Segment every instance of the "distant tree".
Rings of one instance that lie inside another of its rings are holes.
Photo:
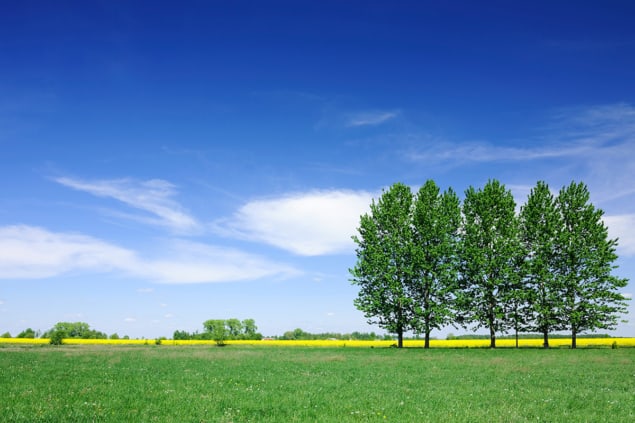
[[[525,256],[523,272],[525,278],[527,298],[527,304],[530,310],[529,325],[529,331],[539,331],[543,337],[543,348],[549,348],[549,333],[562,328],[564,316],[560,313],[563,300],[557,274],[557,263],[556,259],[557,245],[557,235],[562,227],[562,222],[556,206],[555,200],[547,184],[540,180],[531,191],[526,202],[521,208],[519,217],[521,241],[525,250]]]
[[[11,334],[8,332],[3,333],[1,336],[0,334],[0,338],[11,338]]]
[[[120,338],[118,334],[116,333],[114,333],[110,335],[109,339],[114,340],[119,340]]]
[[[627,286],[628,280],[611,274],[615,268],[617,239],[609,239],[607,229],[602,220],[603,211],[594,207],[590,202],[590,194],[585,184],[572,182],[568,187],[564,187],[560,190],[556,203],[562,222],[557,238],[557,275],[562,286],[561,294],[563,299],[561,318],[566,318],[568,326],[571,332],[572,348],[576,348],[577,334],[585,330],[614,329],[619,320],[619,314],[626,312],[626,299],[618,290]]]
[[[282,336],[281,339],[286,340],[296,340],[294,331],[285,331]]]
[[[192,335],[187,332],[188,331],[175,330],[173,334],[173,340],[188,340],[192,339]]]
[[[256,324],[254,319],[246,319],[242,321],[243,333],[244,339],[251,340],[258,340],[262,339],[262,334],[258,333]]]
[[[56,331],[61,331],[65,333],[67,338],[92,339],[107,339],[108,337],[106,333],[90,329],[89,323],[81,322],[59,322],[51,329],[43,334],[45,338],[50,338],[52,333]]]
[[[361,216],[358,231],[359,235],[352,238],[356,244],[357,263],[350,271],[352,277],[351,282],[359,287],[359,293],[353,304],[363,312],[369,323],[374,323],[391,332],[397,334],[399,349],[403,346],[403,333],[416,328],[413,298],[409,295],[408,288],[414,279],[412,254],[413,250],[412,218],[413,196],[409,187],[400,183],[396,183],[383,193],[377,202],[373,200],[370,206],[370,212]]]
[[[211,336],[214,341],[220,346],[225,345],[225,341],[227,340],[229,333],[226,325],[226,321],[221,319],[211,319],[204,322],[203,325],[205,329]]]
[[[239,319],[235,318],[230,318],[225,321],[228,333],[228,339],[240,339],[243,334],[243,327],[242,323]]]
[[[50,345],[61,345],[64,343],[64,339],[69,337],[67,333],[63,330],[55,330],[51,331],[48,335]]]
[[[36,337],[36,333],[32,328],[28,328],[24,330],[17,335],[16,338],[34,338]]]
[[[450,189],[442,194],[434,181],[428,180],[419,190],[414,203],[413,225],[414,233],[412,247],[413,277],[407,279],[409,293],[414,301],[414,307],[418,322],[416,329],[422,331],[425,337],[424,348],[429,348],[430,335],[431,329],[440,329],[452,321],[454,315],[452,309],[453,295],[458,279],[458,235],[461,219],[459,200],[456,194]]]
[[[498,180],[490,180],[483,189],[475,190],[472,186],[466,190],[463,211],[464,220],[460,250],[461,258],[461,287],[457,294],[458,319],[463,325],[472,324],[477,328],[486,327],[489,331],[491,349],[496,347],[496,334],[510,327],[509,314],[513,306],[512,300],[518,293],[514,292],[517,285],[517,266],[520,247],[517,230],[518,226],[515,211],[515,204],[512,194]]]

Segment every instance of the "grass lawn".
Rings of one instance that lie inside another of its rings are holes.
[[[204,346],[20,346],[0,346],[0,421],[12,422],[294,422],[390,421],[395,422],[514,422],[525,421],[574,422],[635,422],[635,349],[498,349],[451,349],[329,348],[228,346],[223,348]]]

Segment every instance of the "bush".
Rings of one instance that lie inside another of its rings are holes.
[[[57,330],[50,333],[50,344],[53,345],[62,345],[63,343],[64,338],[68,337],[67,336],[66,332],[61,330]]]

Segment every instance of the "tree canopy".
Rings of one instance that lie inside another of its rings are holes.
[[[538,331],[543,334],[543,344],[547,348],[549,332],[570,329],[573,349],[580,331],[615,328],[621,314],[626,312],[626,299],[619,291],[629,281],[614,275],[617,240],[608,238],[608,231],[602,220],[603,211],[592,206],[586,184],[573,182],[554,198],[545,182],[538,181],[518,214],[512,193],[496,180],[491,180],[481,189],[467,188],[462,206],[451,188],[441,194],[434,181],[428,180],[414,196],[409,187],[401,183],[394,184],[370,205],[370,212],[361,216],[358,233],[355,237],[357,262],[350,271],[352,283],[360,288],[354,303],[369,321],[397,335],[400,348],[404,331],[424,332],[427,341],[430,331],[447,325],[488,329],[491,347],[496,347],[496,334],[514,331],[518,340],[518,332]]]

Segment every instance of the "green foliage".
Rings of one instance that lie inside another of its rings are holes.
[[[178,340],[207,340],[212,339],[216,341],[218,345],[224,345],[226,340],[258,340],[262,339],[262,334],[258,333],[254,319],[246,319],[242,321],[236,318],[226,319],[214,319],[208,320],[203,323],[204,328],[204,332],[200,334],[196,332],[190,334],[186,331],[182,331],[178,330],[174,332],[173,339]]]
[[[36,338],[36,333],[32,328],[28,328],[24,330],[17,335],[16,338]]]
[[[526,289],[526,300],[532,315],[528,319],[527,329],[539,331],[543,337],[543,346],[548,349],[549,345],[548,339],[550,332],[562,328],[563,316],[559,312],[562,308],[562,300],[560,282],[557,276],[557,235],[562,226],[562,222],[556,206],[556,202],[547,184],[540,180],[531,191],[525,205],[521,207],[519,219],[521,240],[525,251],[525,260],[522,272],[525,277]]]
[[[8,332],[3,333],[1,336],[0,334],[0,338],[11,338],[11,334]]]
[[[560,312],[561,319],[566,321],[572,336],[572,348],[576,347],[576,335],[583,330],[614,329],[618,321],[618,314],[626,312],[626,299],[617,290],[627,285],[627,279],[615,277],[611,273],[615,267],[617,239],[608,239],[608,231],[602,220],[603,211],[594,207],[590,202],[590,196],[586,184],[572,182],[569,186],[561,189],[556,202],[562,223],[557,234],[556,247],[556,269],[561,290],[560,294],[563,299]]]
[[[290,340],[325,340],[329,339],[346,340],[374,340],[382,338],[374,332],[366,333],[355,331],[351,333],[337,333],[333,332],[313,333],[307,332],[297,327],[294,331],[287,331],[277,339]],[[393,339],[390,336],[389,339]]]
[[[518,266],[521,250],[513,195],[498,180],[490,180],[483,189],[476,190],[472,187],[466,190],[463,208],[464,223],[461,244],[461,286],[458,295],[458,317],[460,322],[465,325],[473,324],[475,328],[486,327],[490,333],[491,347],[495,347],[496,333],[514,326],[514,318],[518,317],[516,308],[521,301],[522,291],[519,287],[520,276]]]
[[[56,347],[1,348],[0,355],[0,414],[5,422],[253,422],[485,422],[489,423],[541,421],[554,422],[627,422],[633,420],[633,376],[631,371],[635,366],[635,348],[570,351],[529,349],[513,350],[462,349],[421,351],[416,349],[362,348],[289,348],[245,347],[219,348],[170,346],[169,351],[162,348],[76,347],[69,353],[60,353]]]
[[[422,332],[425,337],[425,348],[429,347],[430,333],[432,329],[439,329],[453,321],[453,293],[458,283],[458,234],[461,218],[459,200],[456,194],[450,189],[442,194],[435,182],[429,179],[419,191],[414,201],[414,210],[412,218],[413,236],[412,252],[413,270],[413,277],[408,280],[408,290],[414,301],[416,319],[415,328],[417,332]]]
[[[53,345],[62,345],[64,339],[69,337],[67,333],[63,330],[53,330],[48,336],[50,339],[50,344]]]
[[[43,337],[50,338],[53,333],[57,331],[62,331],[67,334],[66,338],[87,339],[107,339],[108,337],[106,333],[90,329],[89,323],[81,322],[59,322],[51,329],[44,333]]]
[[[116,333],[114,333],[110,335],[109,339],[116,340],[120,339],[119,335]]]
[[[370,212],[361,216],[358,236],[352,237],[356,244],[357,264],[350,271],[352,277],[351,282],[359,287],[359,293],[353,304],[363,312],[369,323],[376,324],[392,333],[398,334],[398,347],[403,346],[403,332],[418,328],[415,319],[415,301],[408,292],[415,277],[413,264],[413,243],[412,220],[413,196],[409,187],[400,183],[396,183],[383,193],[377,202],[373,201],[370,206]]]
[[[210,333],[212,338],[219,346],[223,346],[229,334],[229,331],[226,325],[226,321],[219,319],[211,319],[204,322],[203,325],[206,332]]]
[[[513,195],[498,180],[491,180],[481,189],[467,188],[462,209],[455,193],[450,189],[442,194],[434,182],[429,179],[413,198],[409,187],[399,183],[393,185],[370,205],[370,212],[361,216],[357,236],[352,237],[356,244],[357,263],[350,271],[352,283],[360,288],[354,303],[369,321],[398,335],[398,346],[402,345],[404,331],[423,332],[427,341],[431,330],[448,325],[488,329],[492,348],[496,343],[496,334],[513,331],[517,340],[521,332],[540,331],[546,348],[550,332],[571,329],[573,348],[578,333],[588,330],[615,329],[620,314],[626,313],[626,298],[618,291],[627,285],[627,280],[613,276],[617,240],[609,240],[607,230],[602,221],[602,211],[590,204],[588,190],[583,183],[574,183],[562,189],[555,199],[546,183],[539,181],[517,215]],[[287,332],[282,338],[299,340],[302,334]]]

